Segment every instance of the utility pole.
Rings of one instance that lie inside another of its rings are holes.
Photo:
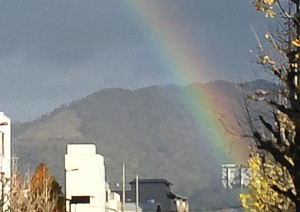
[[[14,156],[11,158],[12,162],[12,170],[13,174],[11,175],[14,175],[16,173],[17,169],[17,162],[19,158]]]
[[[136,212],[138,212],[139,200],[139,186],[138,183],[139,185],[138,180],[138,175],[136,175]]]
[[[17,165],[18,157],[13,156],[11,159],[12,161],[12,169],[11,180],[10,185],[13,186],[14,186],[15,180],[16,180],[17,170]]]
[[[125,179],[125,164],[123,164],[122,177],[122,212],[126,211],[125,210],[125,198],[126,200],[125,193],[125,182],[126,184]]]

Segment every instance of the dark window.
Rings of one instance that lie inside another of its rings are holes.
[[[72,196],[70,203],[73,204],[79,204],[77,203],[84,204],[89,204],[90,202],[90,196]]]
[[[1,144],[0,149],[0,155],[4,156],[4,133],[0,132],[0,137],[1,141],[0,139],[0,146]]]

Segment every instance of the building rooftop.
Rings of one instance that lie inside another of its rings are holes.
[[[187,198],[179,195],[172,192],[169,192],[167,195],[172,199],[180,199],[186,201],[187,201]]]
[[[138,183],[141,184],[154,184],[163,183],[169,185],[173,185],[173,183],[165,179],[138,179]],[[135,179],[130,182],[128,183],[130,184],[134,184],[136,183],[136,179]]]

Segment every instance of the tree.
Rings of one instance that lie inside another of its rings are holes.
[[[254,154],[248,161],[251,174],[249,183],[250,189],[248,193],[244,193],[240,194],[242,205],[245,209],[251,209],[257,211],[295,211],[295,205],[287,196],[280,194],[273,189],[272,186],[275,185],[281,189],[284,190],[292,189],[294,192],[294,188],[291,177],[285,168],[276,163],[269,155],[265,155],[264,162],[258,154]]]
[[[5,175],[5,173],[1,172],[0,175],[1,194],[0,195],[1,195],[0,206],[0,211],[3,212],[6,210],[7,205],[9,201],[9,195],[11,194],[7,193],[7,186],[9,186],[10,180],[11,179],[8,179]]]
[[[61,191],[61,188],[53,176],[51,175],[49,170],[45,163],[41,162],[37,167],[32,177],[28,176],[24,180],[16,168],[16,163],[13,167],[15,167],[13,171],[12,177],[9,179],[2,177],[1,180],[1,184],[9,184],[10,188],[8,193],[6,190],[2,190],[1,203],[1,211],[11,212],[9,211],[18,212],[64,212],[64,198]],[[3,207],[4,203],[9,203],[8,208]]]
[[[22,181],[22,177],[19,172],[18,172],[15,170],[13,170],[13,174],[10,180],[11,181],[10,197],[10,202],[9,211],[19,212],[26,211],[28,207],[29,202],[27,198],[26,197],[26,192],[25,185]]]
[[[252,175],[254,176],[262,179],[260,187],[255,186],[254,181],[250,185],[250,193],[255,191],[255,195],[252,195],[252,201],[263,199],[263,196],[272,193],[282,199],[288,198],[295,206],[296,211],[300,211],[300,108],[300,85],[299,81],[300,69],[299,71],[300,63],[300,4],[299,0],[254,0],[254,4],[257,10],[265,12],[266,17],[274,18],[276,24],[270,26],[265,36],[267,41],[263,45],[258,38],[259,46],[259,52],[257,56],[257,63],[273,76],[275,82],[279,85],[279,89],[266,91],[262,90],[257,91],[252,99],[256,101],[265,101],[269,107],[271,116],[263,114],[258,115],[259,124],[253,124],[254,117],[252,115],[251,124],[251,130],[258,152],[262,153],[258,162],[257,155],[249,161],[252,166]],[[268,171],[274,172],[280,170],[286,173],[284,180],[284,186],[280,186],[279,182],[281,178],[275,180],[275,175],[268,174]],[[272,210],[281,205],[277,202]],[[242,200],[248,199],[242,195]],[[259,189],[264,188],[263,194]],[[266,171],[269,166],[271,166],[270,170]],[[257,161],[257,165],[252,161]]]
[[[62,205],[59,205],[60,199],[63,197],[62,194],[61,188],[58,183],[55,179],[50,173],[49,169],[48,168],[44,162],[41,162],[37,167],[33,176],[31,180],[29,198],[30,196],[31,207],[37,212],[48,212],[57,211],[62,208]]]

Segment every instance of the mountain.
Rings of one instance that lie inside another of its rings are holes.
[[[166,86],[154,86],[133,90],[129,90],[117,88],[106,89],[92,94],[84,98],[62,106],[34,121],[26,123],[19,123],[13,126],[13,151],[19,158],[19,165],[22,172],[28,169],[32,170],[41,160],[46,162],[60,183],[64,185],[64,156],[67,143],[94,143],[97,147],[97,151],[105,157],[106,171],[107,180],[112,187],[121,182],[122,170],[122,164],[126,164],[126,174],[128,181],[133,179],[137,173],[140,177],[151,178],[165,178],[173,182],[175,191],[190,198],[193,208],[205,208],[231,206],[239,204],[236,191],[223,189],[221,183],[221,162],[212,150],[212,146],[205,135],[197,125],[197,120],[185,99],[188,92],[196,87],[206,94],[216,118],[215,130],[222,131],[225,140],[229,140],[233,142],[221,144],[225,146],[216,148],[230,148],[229,154],[239,155],[240,163],[245,163],[248,155],[248,143],[240,138],[229,133],[226,128],[238,130],[235,119],[242,115],[239,101],[242,97],[241,88],[233,83],[222,81],[217,81],[204,84],[193,84],[185,86],[170,85]],[[222,117],[223,126],[217,117]]]

